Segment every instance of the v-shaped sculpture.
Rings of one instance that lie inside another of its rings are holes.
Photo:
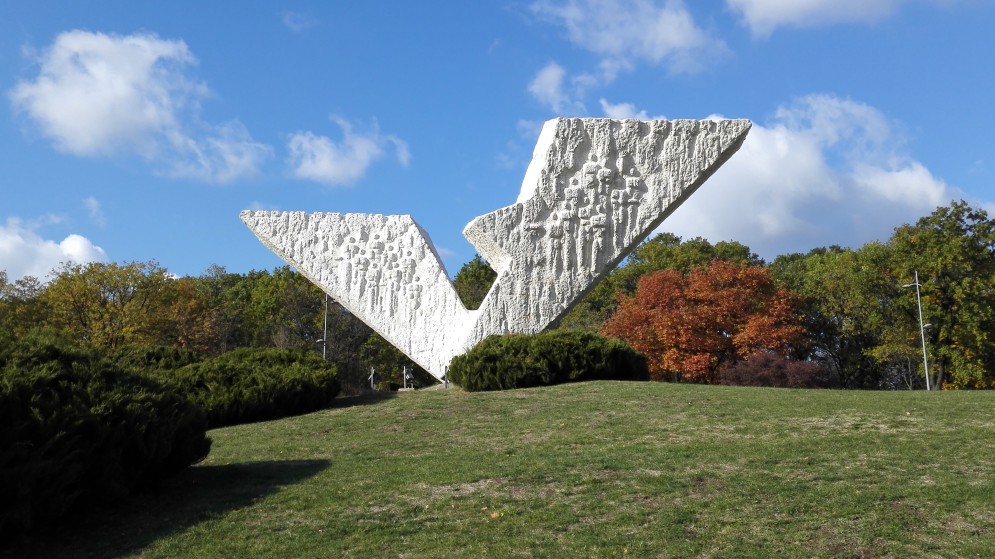
[[[241,218],[264,244],[435,377],[442,379],[452,358],[463,353],[491,334],[536,333],[555,323],[657,227],[741,146],[752,124],[747,120],[627,120],[563,118],[545,122],[516,203],[471,220],[463,233],[498,275],[478,311],[464,308],[427,233],[407,215],[242,211]]]

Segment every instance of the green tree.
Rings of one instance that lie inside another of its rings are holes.
[[[134,262],[122,265],[113,263],[65,264],[40,294],[41,300],[48,310],[48,325],[71,336],[77,342],[101,348],[116,348],[125,344],[172,345],[176,341],[169,338],[170,326],[166,318],[167,298],[172,277],[167,270],[154,261],[146,262]]]
[[[923,384],[918,308],[915,289],[901,287],[912,283],[917,272],[921,283],[923,311],[932,384],[949,388],[995,387],[995,257],[995,224],[984,211],[962,201],[940,208],[912,225],[899,226],[887,243],[871,242],[856,250],[833,248],[812,250],[809,254],[781,256],[771,266],[781,283],[804,295],[810,356],[825,361],[838,375],[842,386],[856,388],[911,386]]]
[[[214,330],[214,339],[207,353],[211,355],[218,355],[240,347],[249,347],[253,345],[253,334],[255,328],[246,311],[250,306],[254,281],[266,273],[253,270],[245,274],[230,273],[222,266],[214,264],[210,266],[204,274],[193,279],[198,292],[205,297],[211,323]]]
[[[403,386],[402,369],[407,366],[414,376],[415,386],[424,387],[438,383],[430,374],[374,331],[361,346],[359,350],[362,367],[368,378],[369,371],[371,367],[377,371],[377,382],[385,382],[399,386]]]
[[[49,311],[40,296],[45,286],[34,276],[25,276],[9,284],[8,277],[5,271],[0,270],[0,330],[18,338],[22,337],[32,330],[41,326],[46,322]]]
[[[778,257],[769,267],[779,283],[802,296],[802,307],[805,318],[805,342],[799,349],[805,353],[795,356],[813,359],[824,364],[834,375],[843,388],[878,388],[886,379],[888,366],[907,363],[904,353],[886,355],[879,350],[887,343],[888,330],[895,321],[893,300],[898,288],[889,272],[892,256],[889,247],[878,243],[869,243],[856,251],[837,247],[815,249],[806,254],[795,254]]]
[[[212,266],[196,280],[198,290],[207,296],[220,350],[214,353],[221,353],[240,347],[292,347],[320,351],[323,344],[328,361],[336,365],[340,380],[348,391],[362,385],[363,368],[360,362],[360,346],[369,338],[372,331],[333,298],[328,299],[327,332],[325,336],[325,294],[302,275],[286,266],[276,269],[272,272],[254,270],[244,274],[228,273],[222,266]]]
[[[373,331],[365,324],[336,301],[329,297],[327,332],[326,341],[327,345],[326,352],[328,360],[335,364],[339,372],[339,378],[345,388],[353,392],[360,387],[366,386],[365,380],[368,374],[368,366],[364,366],[361,361],[363,344],[374,335]]]
[[[316,341],[322,338],[321,330],[324,305],[324,293],[306,278],[287,266],[281,266],[272,272],[250,273],[247,277],[249,296],[243,316],[249,323],[252,346],[285,348],[316,349]]]
[[[165,325],[165,335],[178,347],[208,354],[217,344],[219,334],[208,296],[199,290],[195,278],[183,277],[170,282],[164,295],[164,306],[163,310],[166,314],[162,318]]]
[[[896,255],[893,271],[897,283],[909,284],[917,271],[921,285],[923,320],[933,326],[926,331],[933,385],[960,388],[995,388],[995,223],[983,209],[972,207],[964,201],[955,201],[918,220],[915,224],[898,227],[888,243]],[[905,343],[914,349],[918,343],[918,312],[914,289],[905,289],[898,298],[897,304],[904,313],[902,324]]]
[[[466,308],[472,310],[478,308],[489,291],[498,274],[481,258],[479,254],[475,254],[474,258],[463,265],[456,275],[453,282],[456,291]]]

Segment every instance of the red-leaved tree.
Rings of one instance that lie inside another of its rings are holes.
[[[801,339],[804,330],[796,296],[783,288],[776,286],[767,268],[714,260],[710,265],[694,269],[686,277],[674,270],[664,270],[645,275],[638,282],[634,296],[621,296],[617,310],[602,328],[602,334],[622,339],[647,356],[651,375],[654,380],[712,382],[720,365],[737,362],[759,352],[772,352],[786,356]]]

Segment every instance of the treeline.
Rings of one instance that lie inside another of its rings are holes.
[[[0,330],[17,339],[39,330],[53,333],[82,347],[113,351],[125,348],[157,348],[170,347],[191,351],[202,357],[215,357],[240,348],[281,348],[323,352],[335,367],[345,388],[356,388],[367,382],[370,367],[376,368],[381,383],[400,383],[399,371],[413,363],[332,299],[328,301],[326,337],[324,294],[306,278],[286,266],[271,271],[251,271],[245,274],[230,273],[220,266],[211,266],[203,276],[177,277],[155,262],[68,264],[54,271],[47,284],[30,276],[10,282],[0,270]],[[416,368],[416,374],[423,385],[433,382],[431,376]]]
[[[832,247],[781,256],[767,263],[738,241],[712,243],[662,234],[642,245],[562,319],[559,328],[605,333],[623,339],[648,356],[653,378],[676,381],[746,383],[775,369],[825,384],[847,388],[915,388],[925,384],[915,279],[918,272],[930,385],[947,388],[993,388],[995,379],[995,223],[985,211],[961,201],[943,207],[913,224],[899,227],[887,242],[873,242],[855,249]],[[183,348],[210,358],[243,347],[295,348],[325,353],[336,366],[345,388],[366,385],[370,367],[375,367],[385,384],[398,383],[402,367],[414,364],[330,298],[325,335],[325,296],[316,286],[288,267],[237,275],[215,265],[199,277],[176,277],[154,262],[147,263],[67,265],[55,271],[47,284],[30,277],[11,282],[0,271],[0,328],[18,337],[36,329],[54,331],[82,345],[112,350],[126,346]],[[496,274],[478,256],[463,266],[455,278],[456,289],[469,308],[480,304]],[[421,385],[433,379],[415,366]],[[765,360],[752,360],[754,372],[744,364],[759,353]],[[798,364],[819,366],[818,375]],[[773,356],[789,364],[771,363]]]
[[[683,240],[671,234],[662,234],[641,246],[561,322],[562,327],[603,332],[624,339],[648,356],[654,378],[721,383],[722,377],[740,379],[749,356],[761,354],[768,363],[773,355],[788,361],[789,368],[802,363],[820,366],[833,387],[894,389],[923,387],[926,382],[915,279],[918,275],[930,386],[948,388],[995,388],[995,222],[982,210],[961,201],[939,208],[914,224],[898,227],[886,242],[871,242],[853,250],[836,246],[781,256],[768,264],[742,244],[727,241],[713,245],[702,239]]]

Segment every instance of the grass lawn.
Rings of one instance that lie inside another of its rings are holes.
[[[0,555],[23,557],[555,557],[995,557],[995,392],[845,392],[610,382],[593,382],[499,393],[465,393],[457,390],[402,393],[391,398],[342,400],[337,407],[308,415],[211,431],[214,444],[208,460],[177,475],[156,492],[133,498],[119,507],[69,518],[58,526],[33,533],[27,543]]]

